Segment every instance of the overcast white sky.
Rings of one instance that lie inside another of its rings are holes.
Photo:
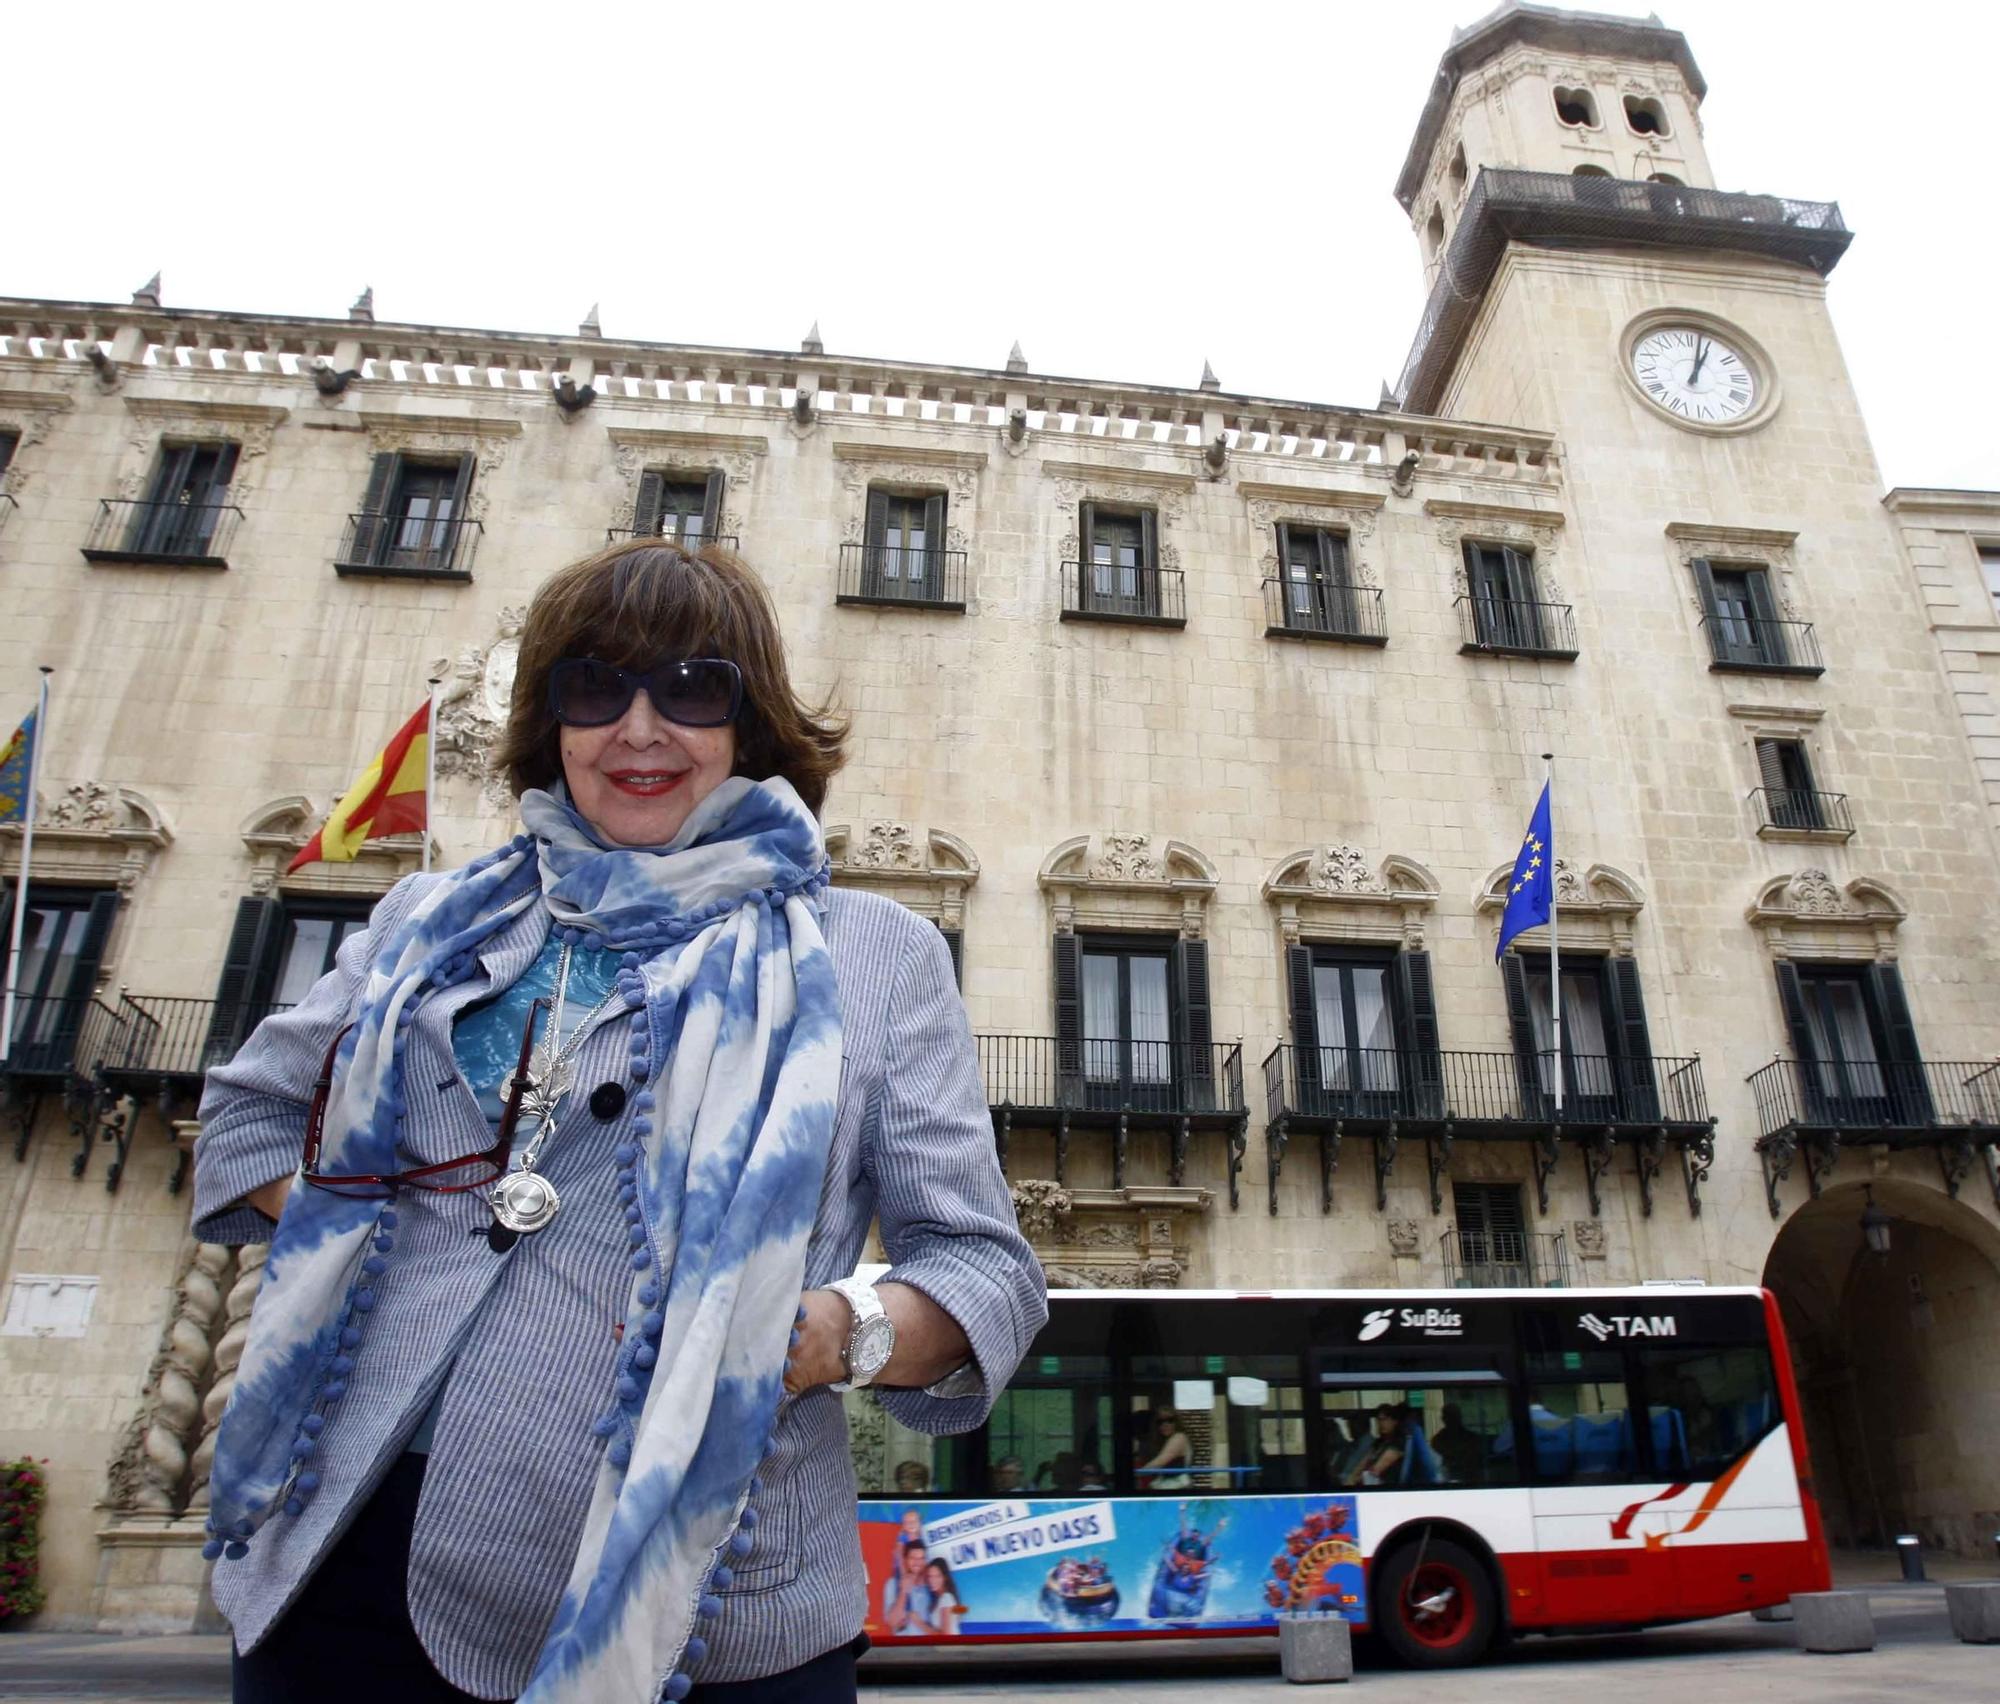
[[[215,4],[171,17],[156,6],[90,8],[90,38],[10,67],[6,98],[12,161],[0,241],[0,294],[119,301],[159,266],[169,306],[339,315],[368,283],[381,319],[540,332],[571,332],[594,300],[612,336],[792,349],[815,318],[833,353],[999,366],[1017,336],[1036,372],[1193,385],[1207,356],[1228,390],[1364,406],[1400,368],[1423,298],[1416,243],[1390,190],[1449,30],[1485,13],[1489,0],[1406,0],[1394,5],[995,3],[964,5],[559,4]],[[1830,285],[1833,310],[1889,484],[2000,486],[2000,221],[1994,214],[2000,8],[1989,4],[1659,0],[1665,22],[1684,31],[1708,80],[1707,145],[1721,187],[1839,201],[1857,240]],[[11,41],[64,38],[76,12],[28,0]]]

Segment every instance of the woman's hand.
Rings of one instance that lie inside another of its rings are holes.
[[[955,1320],[919,1289],[887,1281],[877,1286],[877,1294],[896,1329],[896,1349],[874,1383],[889,1388],[921,1388],[946,1376],[971,1358],[966,1336]],[[812,1290],[800,1299],[807,1318],[799,1327],[801,1342],[792,1350],[785,1380],[785,1391],[792,1396],[846,1378],[845,1350],[853,1329],[853,1313],[843,1296],[828,1290]]]
[[[844,1353],[852,1328],[852,1313],[843,1297],[829,1290],[809,1290],[800,1300],[806,1318],[797,1328],[801,1340],[790,1354],[784,1385],[787,1394],[796,1396],[818,1386],[839,1381],[846,1376]]]

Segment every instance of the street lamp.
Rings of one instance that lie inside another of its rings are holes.
[[[1890,1252],[1892,1218],[1873,1201],[1872,1186],[1868,1187],[1866,1204],[1860,1219],[1860,1228],[1868,1250],[1878,1256],[1885,1256]]]

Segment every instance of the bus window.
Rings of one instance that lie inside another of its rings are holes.
[[[1543,1483],[1613,1483],[1633,1480],[1638,1474],[1638,1460],[1621,1355],[1615,1352],[1589,1353],[1556,1351],[1529,1353],[1528,1380],[1535,1475]]]
[[[1436,1385],[1363,1385],[1361,1375],[1329,1375],[1328,1383],[1340,1386],[1322,1391],[1327,1483],[1344,1487],[1382,1486],[1409,1489],[1472,1485],[1510,1485],[1518,1482],[1506,1390],[1494,1374],[1443,1375]]]
[[[1032,1491],[1067,1496],[1111,1490],[1112,1390],[1108,1357],[1029,1354],[997,1401],[986,1426],[986,1481],[975,1493],[1000,1497],[1022,1495]]]
[[[1716,1478],[1767,1434],[1781,1418],[1768,1352],[1761,1346],[1701,1351],[1647,1347],[1641,1351],[1657,1471],[1678,1479],[1704,1481]]]
[[[1308,1488],[1307,1453],[1299,1362],[1292,1356],[1247,1355],[1141,1356],[1130,1360],[1131,1402],[1126,1437],[1135,1491],[1187,1491],[1257,1493]]]
[[[978,1488],[971,1483],[969,1440],[963,1437],[933,1437],[906,1429],[891,1416],[873,1387],[845,1393],[842,1399],[859,1495],[913,1498],[979,1495]]]

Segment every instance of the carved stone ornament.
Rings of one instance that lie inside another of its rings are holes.
[[[1214,1197],[1207,1189],[1182,1187],[1100,1190],[1064,1189],[1047,1180],[1027,1180],[1013,1188],[1022,1233],[1036,1249],[1051,1288],[1174,1288],[1192,1265],[1185,1239],[1194,1221],[1211,1209]]]
[[[23,453],[44,441],[56,416],[74,406],[72,397],[65,393],[0,388],[0,431],[12,434],[16,439],[15,452],[0,480],[0,495],[17,497],[27,486],[41,458],[27,457]]]
[[[833,453],[840,460],[843,496],[842,543],[859,544],[865,539],[867,492],[872,485],[916,494],[943,490],[946,496],[946,536],[942,548],[966,552],[971,538],[976,537],[979,472],[986,459],[983,453],[942,452],[924,459],[906,451],[901,458],[871,445],[835,444]]]
[[[1172,928],[1190,939],[1204,936],[1206,911],[1219,879],[1215,863],[1196,849],[1175,839],[1157,843],[1152,833],[1114,832],[1098,836],[1080,835],[1060,843],[1044,861],[1037,879],[1054,903],[1056,929],[1062,933],[1083,926],[1130,928]]]
[[[1469,596],[1463,549],[1466,540],[1507,545],[1533,553],[1535,591],[1540,602],[1555,604],[1568,602],[1557,571],[1564,516],[1558,512],[1529,510],[1503,505],[1465,503],[1431,498],[1424,506],[1433,523],[1434,537],[1452,560],[1454,596]]]
[[[846,824],[829,825],[824,835],[835,885],[867,887],[883,893],[947,929],[962,928],[967,891],[978,879],[981,865],[967,843],[944,831],[878,818],[855,828]]]
[[[517,419],[363,413],[359,417],[364,425],[371,454],[393,453],[455,457],[470,452],[475,456],[475,468],[464,519],[482,522],[489,509],[495,477],[507,462],[512,446],[524,428]]]
[[[1032,1243],[1052,1241],[1057,1223],[1071,1212],[1072,1199],[1068,1190],[1052,1180],[1026,1179],[1012,1186],[1011,1192],[1021,1233]]]
[[[1417,1258],[1420,1254],[1420,1226],[1418,1221],[1413,1219],[1389,1219],[1387,1223],[1387,1232],[1392,1255],[1398,1258]]]
[[[1080,561],[1079,505],[1082,501],[1156,511],[1158,567],[1175,572],[1181,567],[1180,547],[1172,535],[1185,524],[1185,492],[1193,484],[1192,476],[1162,476],[1156,481],[1140,477],[1120,478],[1116,471],[1083,471],[1070,464],[1043,463],[1046,472],[1064,468],[1056,481],[1056,512],[1063,530],[1058,553],[1058,561]]]
[[[1375,867],[1364,850],[1349,843],[1338,842],[1295,852],[1277,861],[1263,883],[1263,897],[1276,913],[1285,943],[1296,944],[1304,937],[1374,942],[1423,951],[1426,925],[1441,890],[1434,876],[1416,861],[1393,853]]]
[[[1633,953],[1635,919],[1646,903],[1636,880],[1606,863],[1578,867],[1573,861],[1558,857],[1556,864],[1556,893],[1561,915],[1563,947],[1623,957]],[[1510,862],[1493,869],[1476,900],[1478,910],[1490,920],[1496,932],[1505,907],[1514,865]],[[1539,928],[1525,932],[1519,939],[1532,944],[1543,939]]]
[[[1309,493],[1283,498],[1256,497],[1247,504],[1253,534],[1261,545],[1260,572],[1264,579],[1283,578],[1284,568],[1278,559],[1276,526],[1281,522],[1291,527],[1322,529],[1346,535],[1348,579],[1352,585],[1372,588],[1380,585],[1374,550],[1380,498],[1354,503],[1315,503]],[[1244,487],[1245,492],[1272,487]]]
[[[419,868],[422,853],[421,836],[413,833],[364,842],[351,861],[340,863],[315,862],[290,875],[285,873],[291,861],[330,814],[337,796],[315,802],[303,795],[290,795],[261,804],[243,821],[239,833],[252,862],[247,889],[253,896],[268,897],[284,887],[285,891],[375,897],[385,893],[397,880]]]
[[[641,475],[648,470],[698,480],[719,469],[725,478],[720,532],[741,539],[745,533],[745,507],[751,494],[759,458],[767,451],[769,441],[760,435],[709,433],[651,428],[612,427],[607,433],[614,447],[614,462],[623,490],[623,506],[613,524],[629,526],[634,515]]]
[[[1605,1260],[1607,1245],[1605,1224],[1599,1219],[1581,1219],[1570,1222],[1570,1240],[1580,1259],[1594,1261]]]
[[[1861,876],[1840,886],[1825,869],[1813,867],[1768,879],[1746,911],[1746,920],[1759,932],[1773,958],[1820,957],[1860,962],[1894,959],[1897,933],[1908,907],[1884,882]]]
[[[1800,586],[1795,554],[1796,532],[1779,530],[1670,522],[1665,529],[1680,569],[1682,593],[1699,616],[1706,616],[1693,573],[1693,564],[1700,559],[1715,565],[1760,566],[1767,569],[1781,619],[1801,620]]]
[[[132,893],[157,855],[173,843],[173,830],[161,809],[145,795],[132,788],[93,781],[78,781],[61,788],[52,804],[37,798],[34,879],[116,887],[122,893]],[[9,873],[18,869],[21,823],[0,824],[0,867]]]
[[[494,812],[507,812],[513,803],[505,778],[490,769],[490,753],[509,715],[526,606],[506,606],[497,613],[495,636],[487,645],[462,647],[455,663],[442,656],[431,663],[431,674],[446,677],[439,693],[434,730],[436,771],[440,777],[469,776],[479,781],[482,801]]]
[[[246,404],[128,396],[124,405],[130,417],[118,488],[119,497],[136,501],[145,498],[162,440],[170,439],[179,444],[235,443],[238,447],[236,464],[227,489],[227,500],[240,506],[257,491],[263,458],[268,454],[275,428],[289,417],[289,409]]]

